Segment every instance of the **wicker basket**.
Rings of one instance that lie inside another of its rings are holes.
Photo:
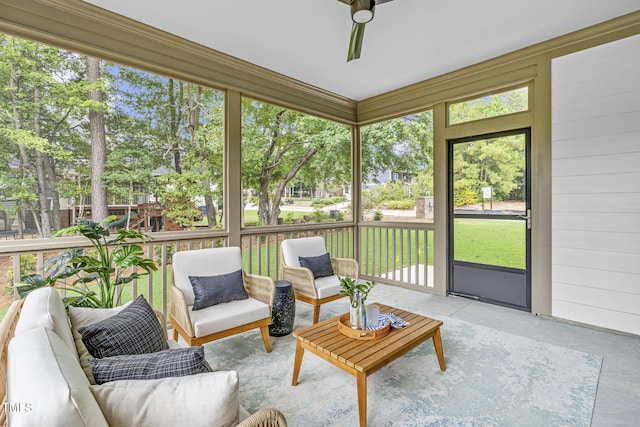
[[[372,330],[352,329],[350,321],[350,314],[345,312],[338,320],[338,328],[341,333],[346,336],[350,338],[361,340],[372,340],[381,338],[387,335],[390,331],[390,322],[384,327],[380,329],[376,330]]]

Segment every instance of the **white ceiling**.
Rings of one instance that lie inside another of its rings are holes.
[[[347,63],[346,58],[351,28],[350,7],[336,0],[187,0],[179,2],[167,0],[89,0],[88,2],[241,59],[348,98],[360,100],[482,61],[640,9],[640,0],[397,0],[377,6],[374,20],[366,26],[361,59]]]

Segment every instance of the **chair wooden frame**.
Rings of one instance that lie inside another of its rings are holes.
[[[264,276],[243,273],[244,284],[249,297],[256,299],[269,305],[270,309],[270,316],[263,319],[222,331],[214,333],[201,337],[196,337],[189,313],[189,308],[182,292],[179,288],[175,286],[175,276],[172,277],[169,320],[173,328],[173,339],[177,341],[179,334],[189,346],[196,346],[233,335],[254,329],[259,327],[264,344],[265,349],[268,353],[272,351],[268,327],[272,322],[271,313],[275,291],[275,284],[271,278]]]
[[[298,300],[304,302],[313,306],[313,324],[319,322],[320,308],[322,304],[345,297],[345,295],[338,294],[323,298],[319,298],[313,274],[308,268],[291,266],[286,265],[283,254],[281,249],[280,258],[281,279],[290,281],[293,286],[295,297]],[[359,273],[359,266],[356,260],[345,258],[336,258],[332,257],[331,262],[334,273],[339,276],[348,276],[357,280]]]

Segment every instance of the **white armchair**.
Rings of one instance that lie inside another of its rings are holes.
[[[170,314],[169,319],[173,327],[173,339],[177,340],[179,334],[191,347],[256,328],[260,329],[266,351],[271,353],[271,348],[268,327],[271,322],[271,311],[276,286],[270,277],[247,274],[242,271],[242,261],[240,247],[225,247],[177,252],[173,256],[173,280],[171,288]],[[194,310],[196,299],[191,277],[212,278],[222,275],[237,273],[240,269],[244,286],[249,298],[224,302]]]
[[[331,266],[334,274],[322,277],[315,278],[313,273],[309,268],[301,267],[300,257],[317,257],[327,254],[325,242],[323,237],[317,236],[284,240],[281,245],[281,278],[292,282],[296,299],[312,305],[314,309],[313,318],[313,324],[318,323],[321,304],[335,300],[344,296],[339,294],[340,288],[339,276],[348,276],[356,280],[358,279],[359,269],[358,263],[353,259],[330,257]]]

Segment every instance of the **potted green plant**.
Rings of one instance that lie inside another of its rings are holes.
[[[346,276],[340,278],[340,284],[341,288],[339,294],[348,296],[350,300],[350,319],[351,327],[355,329],[364,329],[366,321],[365,314],[365,307],[364,302],[368,296],[369,293],[375,284],[375,282],[369,281],[363,283],[359,283],[351,277]]]
[[[341,289],[339,294],[348,296],[352,305],[356,292],[363,296],[363,300],[367,300],[366,299],[369,293],[375,284],[375,282],[369,281],[363,283],[359,283],[351,277],[346,276],[340,278],[340,283]]]
[[[16,287],[21,298],[36,288],[47,286],[60,288],[72,294],[63,299],[66,305],[99,308],[110,308],[116,305],[122,291],[122,286],[157,269],[156,263],[152,259],[144,257],[144,250],[138,243],[145,243],[153,239],[149,236],[137,230],[118,229],[113,235],[109,230],[109,225],[115,220],[116,216],[111,216],[98,223],[87,220],[79,219],[76,225],[55,232],[53,237],[81,234],[89,240],[93,248],[85,253],[85,249],[79,248],[69,249],[50,259],[43,265],[46,275],[34,274],[23,277],[23,283]]]

